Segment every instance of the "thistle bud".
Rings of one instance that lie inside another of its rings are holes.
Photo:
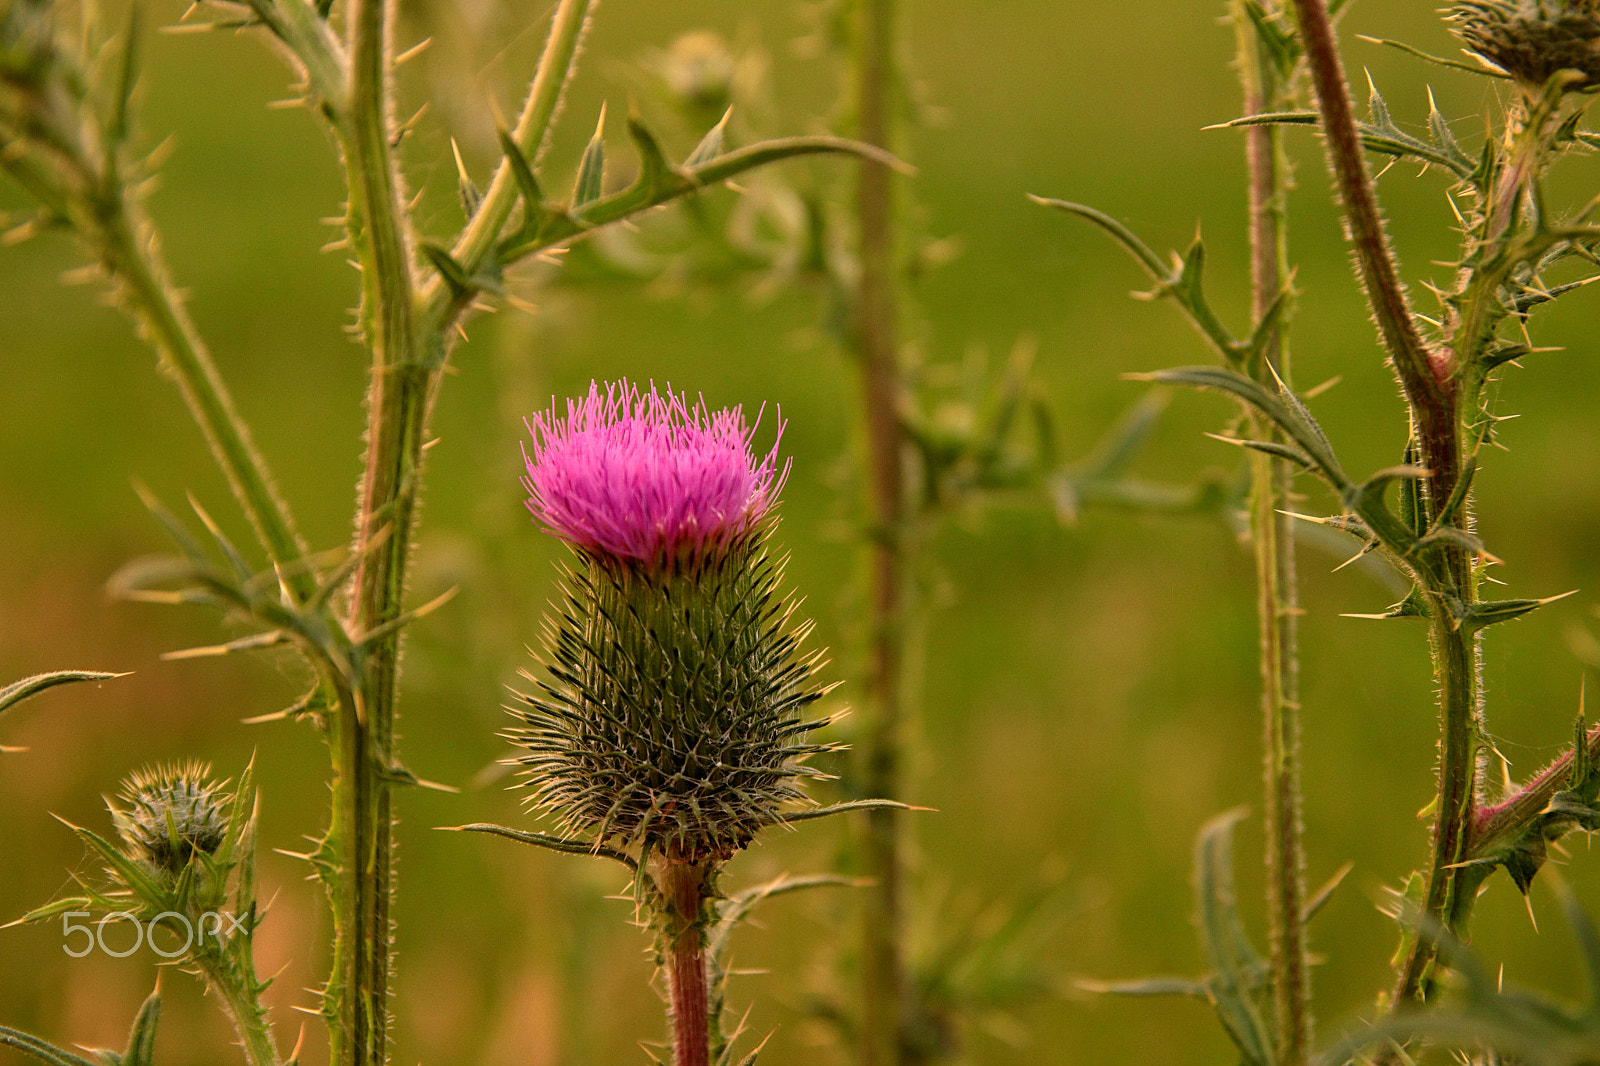
[[[1571,69],[1581,72],[1586,80],[1573,87],[1586,90],[1600,85],[1600,0],[1460,0],[1447,11],[1455,32],[1473,52],[1507,72],[1524,87],[1538,92],[1558,70]]]
[[[109,803],[113,824],[132,858],[164,874],[177,877],[197,854],[214,855],[225,841],[232,797],[222,792],[223,785],[210,780],[211,766],[196,762],[149,768],[137,772],[125,781],[118,797],[124,806]]]
[[[545,626],[545,675],[536,694],[521,696],[521,727],[511,733],[538,804],[558,818],[566,831],[692,861],[728,857],[779,816],[780,805],[804,798],[797,782],[815,774],[802,761],[827,747],[805,741],[823,722],[803,718],[804,709],[822,694],[811,680],[822,656],[799,651],[808,626],[793,624],[794,603],[780,591],[782,563],[768,552],[774,505],[788,468],[778,460],[777,443],[760,459],[750,449],[753,429],[737,409],[712,413],[671,393],[642,392],[623,382],[592,390],[561,417],[553,409],[532,419],[533,451],[526,458],[528,507],[538,521],[573,548],[578,562],[564,569],[564,600]]]

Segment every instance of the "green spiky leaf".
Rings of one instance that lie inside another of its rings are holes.
[[[48,689],[65,684],[116,679],[127,674],[98,671],[66,670],[34,675],[0,688],[0,715],[19,703]]]

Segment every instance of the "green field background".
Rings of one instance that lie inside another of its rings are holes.
[[[1188,884],[1192,839],[1204,820],[1241,803],[1240,894],[1260,934],[1257,671],[1249,551],[1221,521],[1089,509],[1069,528],[1037,489],[950,513],[931,542],[925,665],[907,799],[938,810],[914,818],[918,952],[995,921],[1012,902],[1048,885],[1056,917],[1038,952],[1041,994],[968,1026],[962,1055],[971,1063],[1226,1063],[1234,1054],[1201,1002],[1095,1000],[1074,979],[1200,972]],[[0,923],[95,872],[62,819],[108,831],[101,795],[141,764],[196,755],[234,777],[254,753],[263,800],[261,886],[274,901],[257,943],[282,1040],[292,1043],[326,962],[327,915],[294,852],[322,826],[329,771],[307,726],[238,724],[294,701],[303,677],[289,658],[162,660],[159,653],[219,639],[210,614],[110,601],[103,586],[120,563],[168,547],[130,485],[138,479],[174,506],[190,491],[243,541],[247,532],[176,393],[123,319],[90,288],[58,284],[82,254],[65,236],[0,248],[0,680],[67,666],[134,672],[111,684],[54,691],[5,718],[0,741],[31,750],[0,758]],[[903,185],[923,233],[959,239],[963,254],[915,284],[915,341],[931,361],[1004,360],[1018,339],[1037,345],[1036,379],[1065,460],[1084,455],[1143,389],[1123,374],[1211,358],[1172,307],[1129,300],[1146,279],[1097,231],[1026,202],[1028,192],[1097,204],[1160,248],[1184,247],[1203,224],[1212,297],[1237,329],[1245,317],[1241,136],[1202,128],[1237,114],[1231,32],[1214,0],[921,0],[904,3],[908,56],[930,110],[905,147],[919,174]],[[465,787],[508,751],[504,702],[536,639],[561,550],[527,520],[518,483],[523,417],[597,378],[666,382],[720,405],[781,407],[792,462],[778,536],[844,704],[858,697],[862,601],[850,506],[859,449],[854,366],[825,330],[826,299],[814,282],[756,293],[748,282],[668,288],[578,271],[537,294],[538,315],[507,312],[473,322],[439,398],[411,591],[416,603],[459,585],[457,599],[409,631],[400,724],[406,761],[418,776]],[[360,461],[365,362],[345,333],[357,281],[317,218],[341,214],[341,185],[327,139],[307,113],[263,106],[286,95],[284,70],[257,40],[150,33],[139,116],[148,142],[177,138],[151,205],[176,275],[308,538],[319,549],[346,543]],[[637,1042],[663,1036],[648,955],[612,868],[434,828],[474,820],[534,825],[502,781],[455,795],[416,791],[400,800],[395,1063],[567,1066],[646,1062]],[[1422,628],[1339,617],[1384,609],[1395,590],[1309,545],[1303,550],[1307,876],[1316,884],[1347,860],[1355,870],[1312,929],[1323,1041],[1352,1023],[1386,985],[1396,929],[1374,904],[1424,858],[1436,728]],[[1488,636],[1490,723],[1520,774],[1542,766],[1569,736],[1584,669],[1569,647],[1600,624],[1600,387],[1594,295],[1581,293],[1537,322],[1536,343],[1565,347],[1506,374],[1498,402],[1516,414],[1476,484],[1482,531],[1512,596],[1580,593]],[[707,27],[771,55],[767,134],[817,132],[839,116],[837,62],[794,47],[813,25],[792,0],[606,0],[546,162],[547,188],[565,188],[603,100],[610,105],[613,158],[631,159],[620,128],[642,55]],[[1350,272],[1315,137],[1296,132],[1291,242],[1299,292],[1292,342],[1299,384],[1343,378],[1314,408],[1354,473],[1400,461],[1404,414]],[[405,101],[442,97],[406,154],[429,233],[457,226],[446,121],[478,174],[493,165],[487,96],[510,112],[543,39],[548,4],[417,0],[405,40],[436,31],[441,43],[406,71]],[[852,992],[837,976],[856,935],[848,889],[775,900],[738,939],[733,997],[774,1066],[848,1061],[806,1004]],[[66,958],[59,927],[0,930],[0,1020],[64,1043],[121,1047],[128,1020],[157,977],[153,956]],[[1455,54],[1432,0],[1357,1],[1342,20],[1346,59],[1358,87],[1369,68],[1402,124],[1423,124],[1429,84],[1460,138],[1475,144],[1496,101],[1487,83],[1354,39],[1358,32]],[[1539,932],[1503,874],[1481,900],[1473,943],[1506,977],[1576,1000],[1584,989],[1545,878],[1531,896]],[[1453,226],[1443,177],[1404,163],[1379,181],[1407,278],[1447,281]],[[1177,484],[1233,471],[1237,453],[1202,436],[1233,416],[1221,399],[1177,395],[1136,469]],[[159,1058],[169,1066],[232,1062],[227,1026],[190,977],[168,970]],[[846,827],[816,823],[766,839],[729,865],[729,886],[835,866]],[[825,159],[788,165],[785,180],[829,202],[848,197],[853,163]],[[1564,877],[1600,912],[1600,864],[1577,839]],[[1578,158],[1550,197],[1569,208],[1593,195],[1596,162]],[[306,1017],[308,1064],[325,1058],[316,1019]],[[147,24],[176,20],[183,3],[149,3]],[[694,136],[665,123],[670,153],[687,154]]]

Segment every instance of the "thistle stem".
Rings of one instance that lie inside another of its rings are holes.
[[[280,1066],[281,1058],[258,995],[249,988],[250,980],[237,980],[225,965],[212,961],[202,961],[201,965],[208,985],[220,999],[224,1009],[234,1024],[248,1066]]]
[[[1263,719],[1268,905],[1277,1060],[1285,1066],[1304,1066],[1311,1041],[1310,987],[1304,917],[1304,858],[1299,757],[1298,594],[1293,534],[1287,516],[1290,482],[1287,464],[1255,451],[1251,457],[1252,494],[1251,527],[1255,555]],[[1278,297],[1287,271],[1286,197],[1289,176],[1278,130],[1269,124],[1246,128],[1252,305],[1254,319],[1261,322]],[[1289,95],[1263,50],[1242,2],[1233,5],[1245,115],[1287,109]],[[1281,332],[1275,330],[1264,344],[1258,365],[1248,368],[1257,381],[1271,385],[1274,374],[1288,382],[1288,351]],[[1252,415],[1252,436],[1275,440],[1281,435],[1261,417]]]
[[[1430,638],[1438,681],[1443,729],[1438,776],[1438,809],[1433,835],[1432,855],[1425,888],[1423,914],[1462,938],[1483,871],[1462,865],[1474,812],[1477,779],[1476,734],[1480,721],[1478,681],[1479,639],[1456,624],[1442,603],[1436,606],[1430,624]],[[1414,1001],[1431,999],[1439,986],[1433,969],[1438,953],[1437,940],[1425,929],[1419,929],[1400,971],[1394,1002],[1395,1009],[1404,1009]]]
[[[669,995],[669,1010],[673,1036],[673,1066],[709,1066],[710,1028],[707,968],[704,947],[702,912],[714,872],[708,862],[696,863],[665,855],[658,863],[658,885],[666,912],[663,924],[663,955],[666,961]]]
[[[351,77],[342,135],[350,198],[350,232],[363,269],[362,319],[372,353],[365,469],[360,488],[354,550],[359,555],[348,625],[356,641],[399,616],[415,513],[415,495],[421,468],[423,432],[439,359],[427,359],[417,336],[411,257],[392,152],[389,5],[385,0],[352,0],[347,12]],[[334,819],[339,888],[333,893],[336,931],[329,1009],[333,1015],[332,1060],[340,1066],[381,1066],[386,1061],[391,928],[389,915],[394,821],[390,781],[394,764],[393,729],[399,657],[399,632],[391,632],[359,647],[359,678],[339,711],[332,741],[335,766]]]
[[[275,487],[273,478],[191,318],[168,277],[157,247],[125,198],[124,187],[112,180],[98,199],[95,226],[84,231],[96,244],[105,267],[122,283],[122,293],[148,340],[161,357],[161,367],[172,377],[266,554],[298,596],[309,597],[315,589],[313,576],[297,563],[308,551]]]
[[[1458,516],[1442,514],[1463,473],[1457,370],[1475,352],[1429,352],[1418,333],[1397,274],[1365,163],[1325,0],[1294,0],[1319,106],[1329,159],[1336,179],[1361,278],[1410,409],[1413,433],[1428,471],[1423,517],[1427,526],[1443,521],[1466,528],[1471,524],[1465,505]],[[1443,565],[1426,579],[1434,673],[1440,697],[1441,741],[1432,854],[1424,895],[1424,916],[1460,936],[1475,898],[1468,882],[1482,875],[1460,865],[1474,815],[1477,781],[1477,738],[1483,728],[1480,684],[1482,655],[1476,633],[1459,625],[1447,599],[1469,606],[1476,601],[1476,576],[1469,552],[1454,546],[1443,549]],[[1398,1010],[1430,997],[1439,986],[1432,976],[1439,945],[1427,929],[1419,929],[1402,966],[1392,1007]]]
[[[890,799],[899,798],[904,705],[905,528],[907,523],[902,467],[905,439],[899,415],[901,383],[898,354],[895,264],[893,176],[886,165],[866,160],[861,166],[857,200],[861,267],[853,334],[861,369],[869,480],[869,627],[864,731],[859,751],[862,794]],[[862,841],[865,873],[873,881],[864,898],[860,1055],[863,1066],[896,1066],[901,1060],[901,1033],[906,1013],[902,928],[902,822],[897,810],[879,809],[865,814]],[[896,10],[895,0],[859,0],[855,76],[860,140],[892,151],[892,91]]]
[[[536,163],[561,102],[597,0],[561,0],[552,18],[550,35],[511,138],[518,148]],[[510,164],[502,159],[477,210],[456,241],[451,254],[470,278],[491,255],[520,195]],[[428,281],[421,299],[426,308],[423,319],[430,331],[443,334],[464,308],[440,277]]]

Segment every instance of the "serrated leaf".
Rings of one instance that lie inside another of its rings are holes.
[[[458,177],[458,192],[465,218],[469,222],[475,217],[482,201],[482,194],[470,177],[457,142],[452,137],[451,146]]]
[[[20,680],[0,689],[0,715],[4,713],[17,704],[48,689],[65,684],[92,681],[103,681],[128,676],[124,673],[74,670],[66,670],[39,674]]]
[[[1169,284],[1173,279],[1165,262],[1129,228],[1110,216],[1092,207],[1067,201],[1029,195],[1030,200],[1039,205],[1050,207],[1086,220],[1100,228],[1120,244],[1146,271],[1153,279],[1163,284]]]
[[[704,136],[683,163],[686,168],[695,168],[722,154],[727,127],[734,109],[731,105],[721,118]]]
[[[583,153],[575,182],[572,200],[572,208],[576,212],[599,199],[603,191],[605,161],[604,130],[606,106],[602,104],[595,132]]]
[[[1263,9],[1257,0],[1246,0],[1245,10],[1256,32],[1257,37],[1281,80],[1288,81],[1304,50],[1295,34],[1279,25],[1277,20]]]
[[[1438,109],[1431,87],[1428,87],[1429,112],[1428,119],[1431,136],[1440,149],[1460,166],[1470,172],[1474,161],[1460,147],[1449,127],[1448,123]]]
[[[1482,628],[1521,617],[1532,612],[1545,605],[1574,594],[1570,592],[1556,596],[1541,598],[1521,598],[1482,602],[1474,604],[1469,608],[1465,622],[1475,628]]]
[[[131,1028],[128,1044],[121,1058],[121,1066],[153,1066],[154,1044],[161,1007],[159,992],[154,990],[144,1002]]]
[[[605,226],[735,177],[747,171],[779,161],[815,154],[848,154],[902,170],[907,169],[895,157],[875,146],[835,137],[819,136],[778,139],[764,142],[721,155],[700,166],[675,172],[671,181],[653,200],[644,200],[632,187],[606,196],[588,205],[581,213],[573,212],[553,217],[536,238],[514,235],[502,241],[497,250],[497,260],[504,266],[544,249],[559,245]]]
[[[517,146],[510,133],[503,127],[498,127],[497,134],[501,149],[510,167],[521,196],[523,212],[521,227],[521,232],[526,240],[536,239],[551,213],[545,206],[542,191],[528,160]]]
[[[640,172],[634,186],[646,200],[653,201],[670,185],[674,176],[673,168],[666,159],[655,137],[637,116],[630,115],[627,125],[628,131],[640,155]]]
[[[454,294],[459,296],[473,291],[473,286],[462,266],[454,258],[447,249],[432,241],[424,240],[419,242],[419,248],[438,272]]]
[[[438,827],[443,831],[462,832],[476,832],[499,836],[557,852],[607,858],[620,862],[632,869],[636,869],[637,863],[631,856],[594,841],[550,836],[545,834],[521,831],[489,823],[475,823],[459,826]]]
[[[1168,369],[1131,376],[1135,379],[1220,391],[1233,396],[1258,411],[1275,424],[1312,460],[1313,468],[1342,492],[1350,485],[1320,427],[1286,387],[1281,387],[1277,396],[1252,379],[1227,367],[1191,366]],[[1292,408],[1285,397],[1294,402]]]
[[[11,1047],[51,1066],[98,1066],[89,1060],[60,1048],[42,1039],[8,1027],[0,1026],[0,1047]]]
[[[901,802],[884,799],[861,799],[824,806],[809,808],[781,815],[777,820],[785,824],[827,817],[845,813],[870,810],[888,810],[925,811],[929,808],[915,807]]]
[[[1271,1035],[1251,995],[1251,975],[1263,965],[1246,935],[1235,898],[1231,848],[1233,828],[1246,812],[1236,808],[1212,819],[1203,826],[1196,844],[1194,878],[1202,946],[1210,968],[1207,984],[1217,1014],[1249,1066],[1273,1066],[1276,1060]]]
[[[1303,468],[1311,469],[1314,465],[1310,457],[1296,447],[1277,442],[1233,437],[1208,432],[1205,435],[1217,441],[1256,451],[1291,462]]]

